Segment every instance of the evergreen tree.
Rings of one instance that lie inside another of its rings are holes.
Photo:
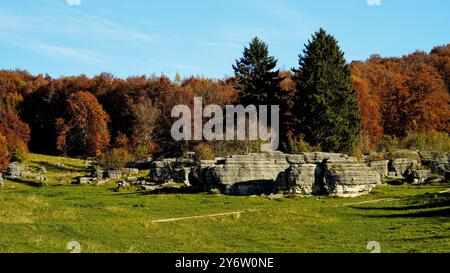
[[[344,57],[344,53],[340,49],[336,39],[321,28],[305,46],[304,54],[299,56],[299,69],[294,71],[301,75],[296,84],[298,95],[296,102],[296,111],[300,122],[299,127],[299,132],[307,143],[315,146],[320,145],[323,151],[351,152],[356,144],[359,135],[361,124],[359,106],[357,100],[357,93],[352,87],[351,70]]]
[[[237,88],[241,91],[240,102],[244,105],[254,104],[255,106],[264,105],[278,104],[277,98],[280,90],[280,83],[282,79],[279,78],[279,71],[274,71],[278,61],[272,56],[269,55],[268,45],[260,40],[257,36],[250,43],[248,48],[244,47],[243,57],[236,61],[236,63],[233,67],[237,81]]]

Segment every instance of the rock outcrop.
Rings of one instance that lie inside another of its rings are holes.
[[[339,196],[355,196],[369,192],[380,180],[380,173],[373,170],[364,164],[358,163],[356,158],[341,154],[327,153],[305,153],[293,155],[289,155],[278,152],[268,153],[237,155],[222,159],[217,159],[213,161],[203,161],[192,168],[189,176],[190,184],[199,191],[206,191],[216,188],[226,194],[239,195],[250,195],[275,193],[281,191],[287,193],[293,193],[305,195],[312,195],[327,194]]]
[[[417,160],[415,160],[407,158],[398,158],[390,161],[389,166],[389,170],[396,173],[396,176],[401,176],[405,177],[409,175],[412,171],[417,170],[420,166]]]
[[[389,160],[383,160],[381,161],[370,161],[368,164],[372,171],[374,171],[378,172],[381,178],[383,178],[388,177],[389,173]]]
[[[328,163],[325,165],[324,178],[324,187],[328,195],[342,197],[355,197],[370,192],[380,181],[380,176],[378,172],[373,170],[364,164],[358,163]]]
[[[8,179],[17,179],[23,177],[25,172],[28,168],[29,167],[25,165],[18,162],[12,162],[14,163],[10,163],[7,169],[4,174],[5,178]]]

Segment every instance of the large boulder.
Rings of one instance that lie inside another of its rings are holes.
[[[388,177],[389,173],[389,161],[387,160],[384,160],[380,161],[370,161],[368,164],[368,165],[371,169],[371,170],[375,171],[379,173],[381,178],[383,178]]]
[[[347,155],[338,153],[313,152],[311,153],[302,153],[305,159],[305,163],[315,164],[328,163],[354,163],[358,162],[356,157],[351,157]]]
[[[185,159],[180,160],[174,159],[164,159],[152,162],[150,169],[149,180],[159,183],[163,183],[172,181],[175,182],[182,182],[186,183],[186,179],[191,166],[194,166],[193,161]]]
[[[324,178],[324,187],[327,193],[332,196],[347,197],[353,197],[368,193],[378,184],[380,183],[380,176],[378,172],[374,171],[369,167],[364,164],[358,163],[328,163],[325,165]]]
[[[286,159],[286,155],[278,152],[274,152],[272,153],[264,153],[232,156],[226,159],[224,164],[216,165],[211,172],[213,179],[219,183],[226,194],[249,195],[256,194],[269,193],[277,190],[280,177],[284,175],[284,171],[290,166]]]
[[[18,162],[12,162],[14,163],[10,163],[7,169],[4,174],[5,178],[8,179],[15,179],[23,177],[25,172],[28,168],[28,166],[24,164],[22,164]]]
[[[410,175],[413,171],[418,169],[420,165],[419,164],[417,160],[415,160],[408,158],[396,158],[398,159],[394,159],[389,162],[389,171],[395,172],[397,176],[402,176],[406,177]]]
[[[287,173],[287,188],[291,194],[292,193],[306,195],[318,194],[320,191],[320,185],[315,181],[319,181],[320,172],[321,166],[314,164],[301,164],[297,165],[294,165],[288,168]]]
[[[443,154],[421,153],[421,156],[422,164],[432,171],[432,173],[446,177],[446,179],[450,179],[450,154],[444,155],[446,154],[444,154]]]

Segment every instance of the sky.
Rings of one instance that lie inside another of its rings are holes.
[[[48,74],[54,77],[85,74],[91,76],[104,72],[108,72],[123,78],[135,75],[166,75],[173,77],[177,72],[184,77],[192,75],[219,78],[233,75],[232,65],[242,54],[243,49],[253,37],[257,36],[269,44],[270,53],[278,59],[278,69],[289,69],[298,66],[298,57],[311,35],[321,27],[337,38],[348,62],[367,59],[373,54],[389,57],[406,55],[417,50],[429,51],[435,46],[450,43],[450,1],[445,0],[222,0],[15,0],[0,0],[0,69],[24,69],[33,74]]]

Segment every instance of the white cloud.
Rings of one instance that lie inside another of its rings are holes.
[[[66,0],[66,3],[70,6],[80,6],[81,4],[81,0]]]
[[[381,0],[367,0],[367,4],[370,6],[381,6],[382,3]]]

